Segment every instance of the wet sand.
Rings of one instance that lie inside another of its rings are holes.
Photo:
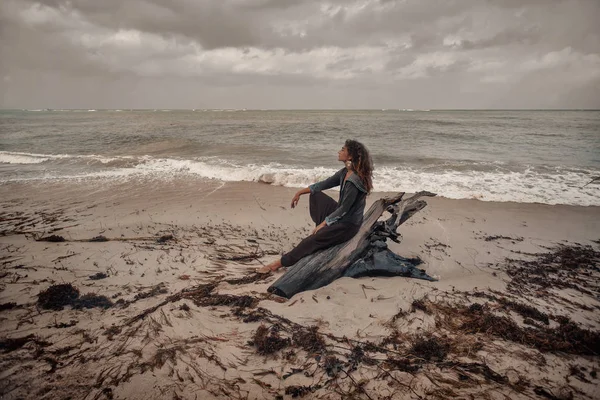
[[[439,279],[438,283],[399,277],[342,278],[325,287],[284,299],[265,291],[284,271],[268,276],[255,276],[253,269],[275,259],[312,231],[307,197],[302,197],[298,209],[288,208],[295,189],[252,183],[189,180],[185,181],[101,184],[97,182],[7,184],[0,186],[0,305],[1,332],[0,393],[3,399],[30,398],[233,398],[268,399],[297,396],[308,398],[553,398],[596,398],[598,390],[599,267],[600,208],[429,198],[427,207],[400,227],[401,244],[389,243],[391,249],[403,257],[421,257],[423,270]],[[79,290],[78,303],[46,310],[39,294],[55,284]],[[51,234],[63,237],[61,242],[35,241]],[[367,206],[377,199],[391,194],[371,194]],[[111,304],[95,300],[104,296]]]

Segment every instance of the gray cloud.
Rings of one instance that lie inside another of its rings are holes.
[[[6,0],[0,3],[0,86],[2,107],[79,107],[82,100],[92,107],[200,107],[212,107],[283,108],[346,107],[373,108],[567,107],[575,103],[600,108],[600,96],[589,90],[600,80],[600,31],[596,22],[600,13],[600,2],[571,0],[478,1],[474,0],[362,0],[358,1],[224,0],[219,2],[190,0],[102,0]]]

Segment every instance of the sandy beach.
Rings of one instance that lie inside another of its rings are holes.
[[[252,270],[275,259],[312,231],[306,196],[295,210],[288,206],[296,189],[259,183],[183,180],[100,184],[92,179],[76,183],[7,183],[0,186],[0,295],[1,311],[0,398],[79,399],[289,399],[363,399],[526,399],[588,399],[599,398],[600,340],[600,207],[570,206],[427,198],[428,206],[401,226],[402,242],[388,244],[400,256],[422,258],[422,268],[438,282],[398,277],[342,278],[318,290],[302,292],[288,300],[268,293],[266,289],[285,271],[262,277]],[[50,286],[61,286],[66,304],[47,302]],[[372,193],[366,207],[378,199],[394,193]],[[60,236],[64,241],[37,241],[52,235]]]

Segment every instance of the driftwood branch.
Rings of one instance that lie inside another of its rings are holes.
[[[402,258],[388,250],[385,241],[389,238],[398,243],[400,235],[396,232],[397,228],[417,212],[425,207],[426,203],[418,198],[436,195],[426,191],[417,193],[408,199],[403,200],[404,192],[393,197],[380,199],[373,204],[366,213],[359,231],[350,241],[332,247],[312,254],[302,259],[292,267],[267,290],[272,293],[289,298],[295,294],[307,290],[313,290],[326,285],[343,276],[349,276],[356,277],[376,273],[387,275],[402,275],[425,279],[434,280],[416,267],[420,261]],[[385,221],[378,221],[385,210],[393,214]]]

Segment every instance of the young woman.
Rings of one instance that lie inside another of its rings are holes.
[[[309,207],[311,217],[316,226],[312,234],[303,240],[293,249],[277,260],[257,270],[260,273],[269,273],[282,267],[288,267],[294,264],[304,257],[315,252],[347,241],[353,237],[358,231],[362,222],[367,195],[372,189],[372,163],[370,155],[366,147],[362,144],[353,140],[347,140],[342,148],[338,153],[338,160],[345,163],[345,167],[341,169],[332,176],[297,192],[292,200],[291,207],[295,208],[301,195],[310,193]],[[339,203],[321,191],[340,185],[340,192]]]

